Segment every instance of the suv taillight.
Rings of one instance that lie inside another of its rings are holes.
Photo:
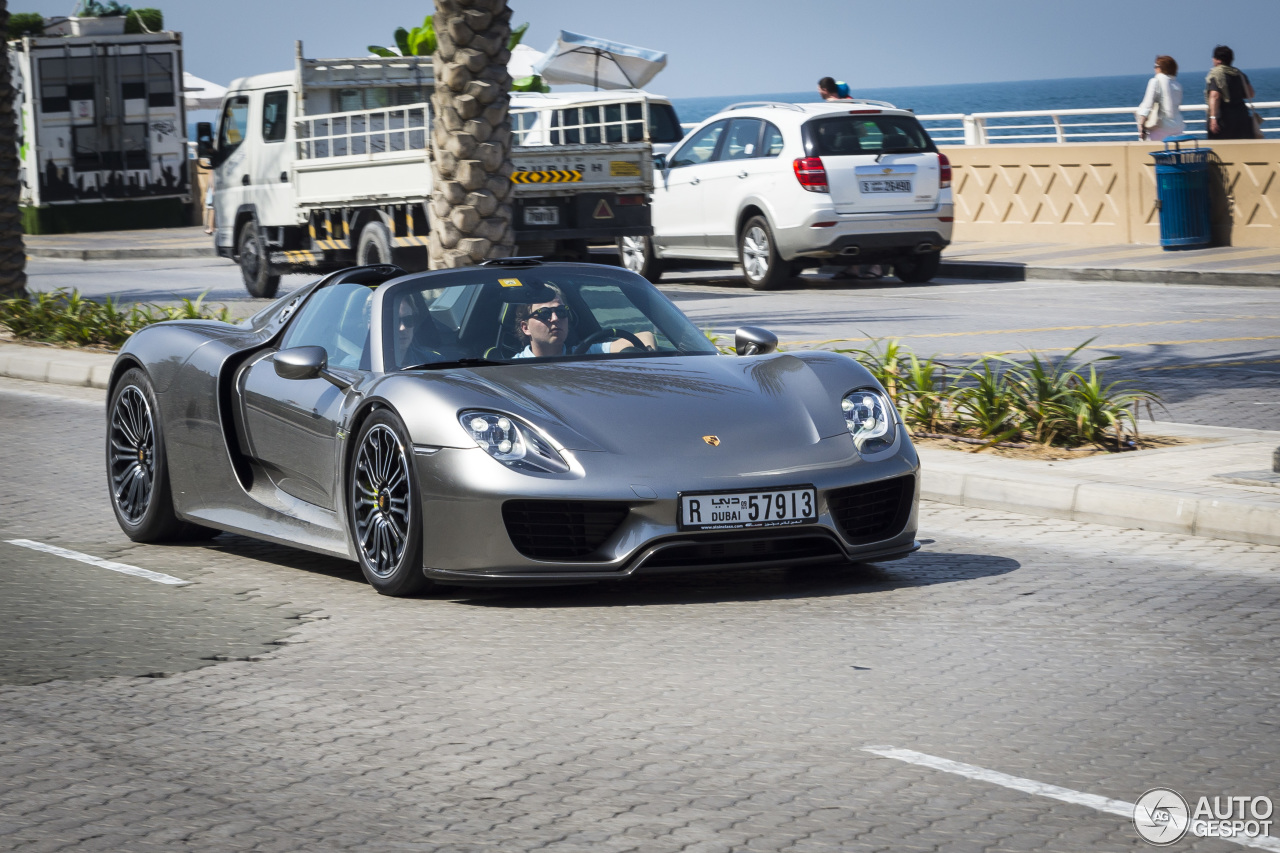
[[[950,162],[946,155],[938,152],[940,171],[940,188],[950,188],[952,180],[952,170]]]
[[[796,158],[793,163],[796,178],[803,188],[810,192],[829,193],[829,187],[826,172],[820,157]]]

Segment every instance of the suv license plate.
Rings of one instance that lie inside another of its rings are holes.
[[[817,518],[815,488],[811,486],[795,486],[769,490],[760,490],[737,492],[711,492],[679,493],[679,528],[683,530],[756,528],[794,525],[815,522]]]
[[[860,180],[860,189],[862,193],[912,193],[912,181],[908,180]]]
[[[530,206],[524,208],[524,225],[559,225],[559,208],[555,206]]]

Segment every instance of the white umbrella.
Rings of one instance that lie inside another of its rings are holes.
[[[665,67],[667,59],[666,53],[583,35],[562,30],[558,39],[533,68],[549,85],[581,84],[590,85],[598,89],[640,89]]]
[[[225,87],[197,77],[189,72],[183,72],[183,94],[186,109],[193,110],[218,109],[227,91]]]
[[[543,58],[543,53],[525,44],[517,44],[511,52],[511,56],[508,63],[508,71],[511,77],[516,80],[531,76],[535,73],[532,66]]]

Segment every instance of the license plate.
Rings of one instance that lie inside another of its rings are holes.
[[[559,208],[555,206],[526,206],[524,210],[524,225],[559,225]]]
[[[683,530],[752,528],[786,526],[813,522],[817,520],[816,490],[811,486],[795,486],[768,490],[757,490],[737,492],[704,492],[680,493],[678,527]]]
[[[912,180],[860,180],[860,191],[865,194],[872,193],[912,193]]]

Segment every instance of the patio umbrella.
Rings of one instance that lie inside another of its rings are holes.
[[[223,87],[184,71],[183,76],[183,93],[186,110],[195,110],[218,109],[227,90]]]
[[[517,80],[531,76],[535,73],[533,66],[543,57],[543,53],[527,45],[517,44],[511,52],[511,56],[508,63],[508,71],[511,77]]]
[[[557,41],[532,68],[550,85],[580,84],[589,85],[597,89],[640,89],[665,67],[667,59],[666,53],[561,30]]]

